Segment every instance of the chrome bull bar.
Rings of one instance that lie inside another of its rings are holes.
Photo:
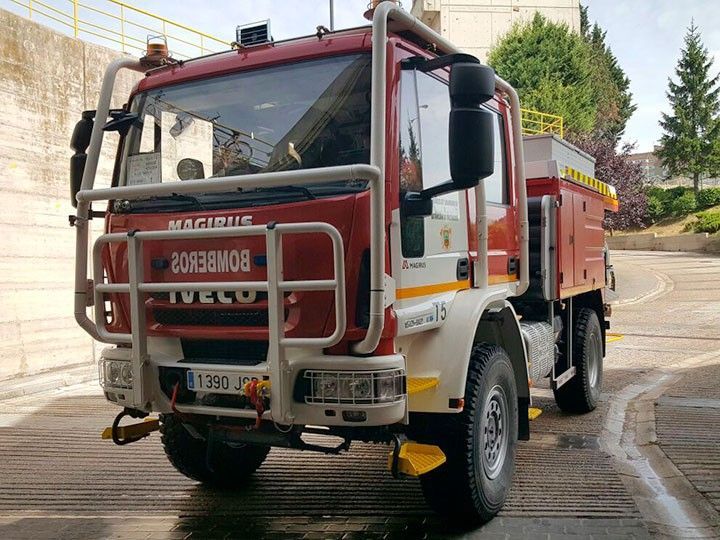
[[[346,330],[346,313],[344,251],[342,237],[334,226],[321,222],[293,223],[189,230],[147,231],[131,231],[127,233],[111,233],[100,236],[94,243],[93,252],[95,323],[97,333],[106,341],[132,344],[131,362],[136,381],[133,387],[133,404],[139,408],[147,406],[144,386],[145,376],[151,376],[148,351],[145,294],[194,291],[233,290],[264,291],[268,293],[268,312],[269,346],[265,370],[269,376],[273,389],[271,408],[273,418],[283,421],[292,421],[290,406],[292,398],[292,381],[287,380],[288,364],[284,353],[286,347],[295,347],[320,349],[333,346],[341,340]],[[265,235],[267,264],[267,281],[174,282],[170,283],[146,282],[144,276],[143,242],[148,241],[190,240],[245,237]],[[284,336],[284,291],[334,291],[335,329],[328,337],[303,337],[289,338]],[[299,280],[285,281],[283,274],[282,239],[285,234],[323,234],[331,238],[333,254],[333,279]],[[108,244],[126,242],[128,250],[128,283],[105,283],[101,252]],[[110,333],[105,327],[104,294],[130,294],[130,333]]]

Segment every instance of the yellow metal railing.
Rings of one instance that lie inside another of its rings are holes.
[[[538,111],[527,109],[521,109],[522,131],[524,135],[546,134],[550,133],[558,135],[562,138],[564,137],[564,130],[563,117]]]
[[[230,48],[229,42],[187,26],[117,0],[92,0],[93,5],[89,5],[90,0],[7,0],[25,10],[29,18],[45,22],[49,20],[72,32],[77,38],[92,36],[99,39],[100,43],[119,48],[123,52],[129,52],[135,54],[145,54],[147,35],[164,36],[168,42],[168,48],[176,58],[190,58]]]

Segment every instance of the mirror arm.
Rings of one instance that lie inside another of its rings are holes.
[[[417,56],[406,58],[401,61],[401,69],[406,70],[416,69],[422,72],[429,72],[438,69],[450,66],[456,63],[469,63],[480,64],[479,59],[472,55],[463,53],[456,53],[440,56],[432,59],[428,59],[421,56]]]
[[[112,119],[105,124],[102,129],[106,132],[117,131],[122,136],[126,135],[132,125],[139,121],[139,114],[132,112],[127,112],[122,109],[110,110],[110,115]]]
[[[436,196],[455,191],[462,189],[457,186],[458,185],[451,180],[442,183],[423,190],[420,192],[420,196],[424,199],[430,199]]]

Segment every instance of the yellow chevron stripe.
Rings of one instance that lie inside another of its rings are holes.
[[[564,171],[564,175],[568,176],[577,182],[590,187],[613,200],[617,200],[617,194],[613,192],[610,185],[603,182],[595,178],[589,176],[568,166],[567,165]]]

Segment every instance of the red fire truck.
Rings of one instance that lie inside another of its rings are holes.
[[[239,485],[259,467],[273,446],[339,453],[356,440],[390,444],[388,466],[394,475],[418,475],[431,507],[466,524],[489,520],[502,506],[511,483],[517,439],[529,438],[530,386],[548,377],[561,409],[581,413],[594,409],[600,392],[606,327],[603,212],[617,210],[615,190],[593,178],[593,159],[551,134],[522,138],[519,97],[511,86],[392,2],[382,2],[369,13],[372,26],[334,32],[320,27],[316,35],[287,41],[264,39],[256,29],[230,51],[182,62],[171,59],[165,46],[152,43],[144,59],[117,59],[107,68],[97,109],[83,114],[72,139],[71,191],[78,210],[71,220],[77,234],[75,313],[78,324],[97,340],[111,345],[100,356],[100,379],[106,398],[123,409],[106,435],[120,445],[132,442],[159,428],[168,458],[181,473],[207,484]],[[110,188],[93,187],[105,131],[118,131],[120,140]],[[124,108],[109,109],[115,76],[123,68],[144,73]],[[89,219],[103,216],[106,231],[89,246]],[[125,416],[145,419],[132,425],[119,425]]]

